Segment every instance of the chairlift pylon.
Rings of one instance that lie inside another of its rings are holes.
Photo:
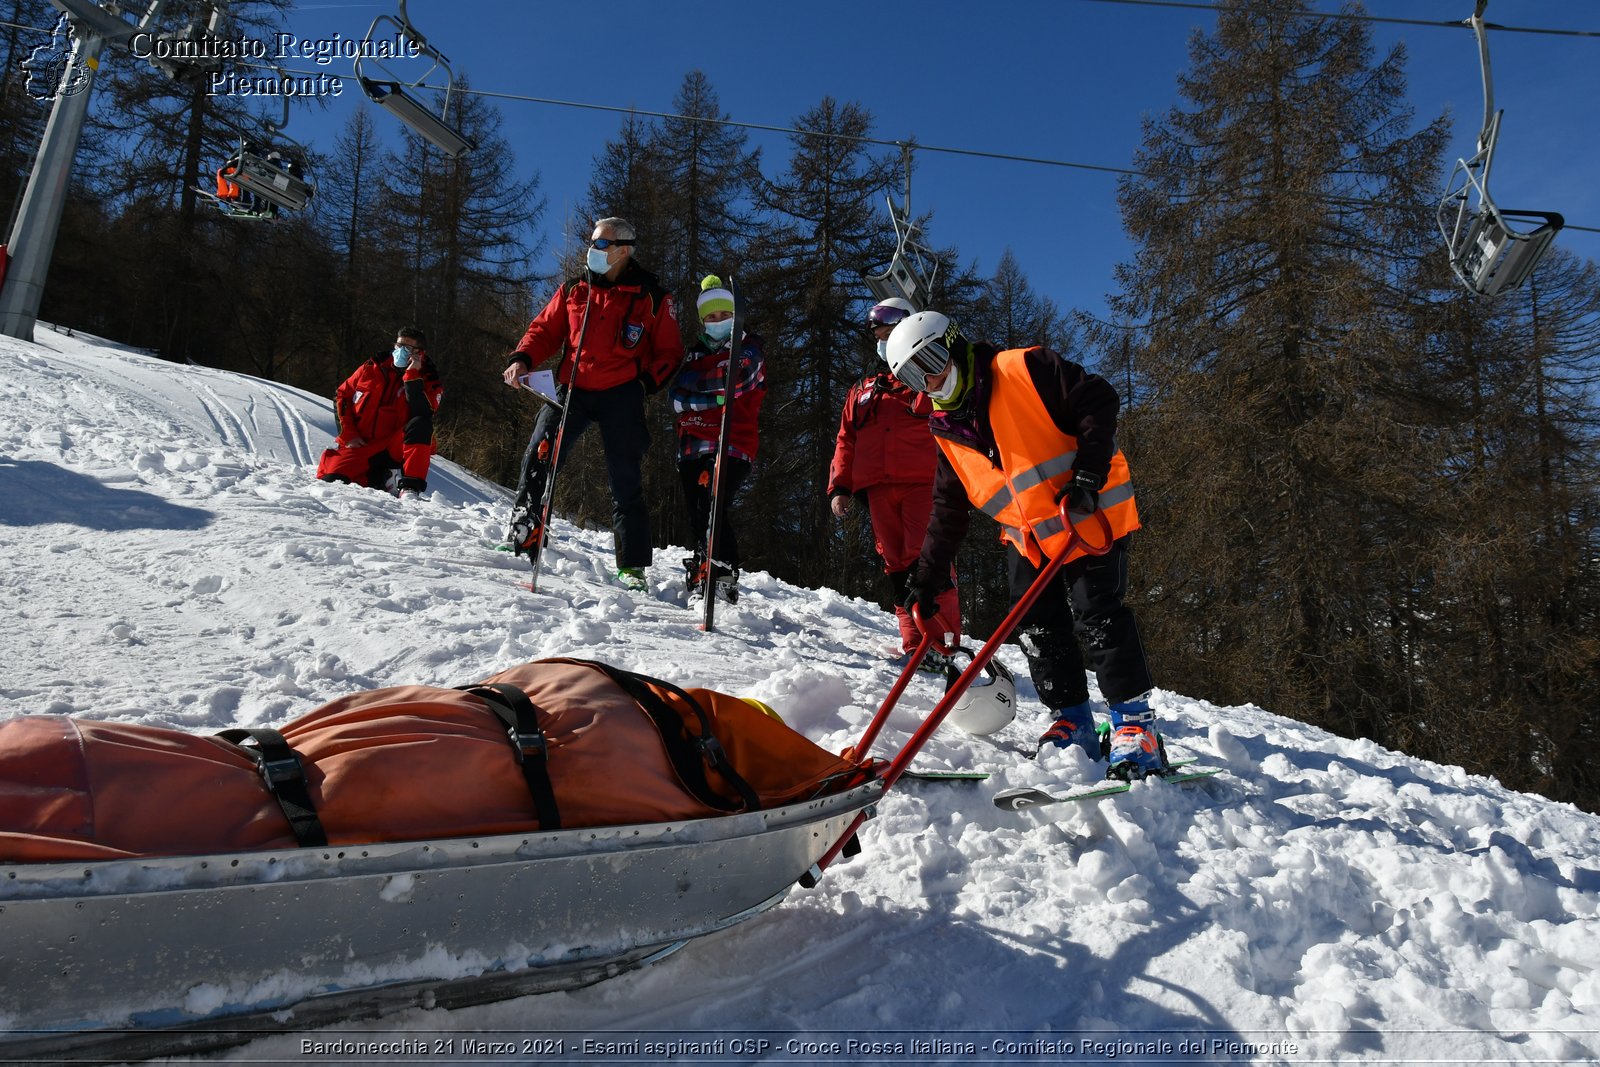
[[[902,206],[898,209],[890,196],[886,199],[896,240],[895,251],[888,265],[881,274],[865,273],[864,279],[870,290],[880,301],[891,298],[904,298],[918,310],[926,309],[931,299],[933,282],[938,268],[937,258],[920,242],[918,229],[910,215],[910,191],[913,145],[901,141],[902,162],[905,170],[905,192]]]
[[[417,134],[453,159],[477,147],[449,122],[451,100],[457,90],[456,79],[444,54],[428,42],[409,20],[405,0],[399,0],[399,18],[381,13],[372,22],[354,60],[354,71],[357,81],[368,99],[387,110]],[[371,47],[378,27],[386,23],[394,27],[402,38],[416,50],[417,58],[429,59],[432,63],[418,78],[408,82],[377,62],[377,48]],[[442,70],[447,80],[440,112],[436,114],[407,90],[415,90],[434,70]],[[368,77],[363,64],[369,64],[388,77],[382,79]]]
[[[1488,297],[1516,288],[1528,277],[1549,248],[1565,221],[1559,213],[1506,209],[1496,206],[1489,192],[1489,177],[1503,112],[1495,109],[1486,28],[1482,15],[1488,0],[1476,0],[1475,11],[1468,21],[1476,34],[1484,91],[1484,118],[1474,157],[1458,160],[1437,211],[1438,225],[1449,249],[1451,270],[1471,292]],[[1525,233],[1507,220],[1538,220],[1543,224]]]

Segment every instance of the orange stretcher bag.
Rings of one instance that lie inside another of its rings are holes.
[[[148,726],[42,715],[0,722],[0,862],[44,862],[210,853],[439,838],[704,818],[794,803],[857,785],[871,773],[815,745],[747,700],[703,689],[685,689],[599,663],[559,658],[524,664],[459,690],[405,685],[342,697],[276,730],[235,730],[208,737]]]

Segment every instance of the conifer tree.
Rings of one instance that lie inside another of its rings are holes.
[[[389,305],[393,316],[422,326],[450,392],[451,404],[440,411],[440,445],[454,457],[512,482],[526,435],[513,413],[522,410],[521,400],[500,382],[505,353],[527,323],[527,306],[534,283],[535,228],[545,209],[537,174],[519,178],[514,150],[499,133],[499,112],[482,97],[463,92],[451,117],[476,148],[452,159],[407,130],[401,152],[386,169],[379,216],[386,222],[381,235],[392,258],[405,272],[398,302]],[[385,334],[398,326],[397,321],[383,324]]]
[[[383,190],[384,163],[393,157],[383,147],[368,107],[357,107],[336,139],[331,157],[339,161],[338,167],[326,168],[318,187],[319,213],[331,252],[336,259],[338,276],[335,344],[341,366],[363,357],[366,347],[382,334],[399,325],[388,320],[400,317],[386,307],[388,296],[400,289],[398,271],[384,253],[381,229],[375,222]]]
[[[1388,737],[1392,717],[1405,711],[1384,665],[1392,647],[1383,612],[1399,575],[1415,570],[1406,530],[1431,486],[1428,372],[1408,325],[1427,295],[1416,288],[1418,262],[1438,249],[1428,216],[1445,128],[1441,119],[1409,134],[1401,46],[1375,61],[1365,22],[1307,18],[1304,0],[1286,0],[1272,9],[1224,2],[1214,31],[1191,38],[1191,69],[1179,78],[1184,104],[1147,125],[1136,178],[1124,181],[1120,203],[1137,252],[1119,272],[1125,290],[1112,307],[1144,328],[1131,356],[1144,401],[1125,419],[1143,522],[1136,575],[1146,594],[1141,619],[1161,684],[1226,702],[1256,701],[1352,735]]]
[[[783,359],[768,362],[769,402],[763,417],[763,438],[782,443],[763,464],[756,489],[762,502],[751,525],[759,528],[750,540],[792,546],[793,553],[782,569],[803,581],[822,582],[848,568],[860,568],[859,556],[837,533],[826,498],[826,480],[842,403],[862,364],[864,310],[871,302],[861,279],[866,270],[889,259],[891,241],[875,209],[875,201],[896,178],[896,161],[874,158],[859,140],[871,132],[871,115],[857,103],[841,103],[829,97],[795,121],[797,127],[808,132],[792,136],[793,152],[784,174],[760,184],[759,201],[769,215],[771,229],[758,256],[768,277],[760,289],[774,295],[766,315],[770,332],[782,338]]]
[[[1509,785],[1600,808],[1600,782],[1587,755],[1600,739],[1600,650],[1595,622],[1600,616],[1600,458],[1600,404],[1593,389],[1600,380],[1600,269],[1557,250],[1522,289],[1487,302],[1458,291],[1449,303],[1434,345],[1441,370],[1436,393],[1449,412],[1439,505],[1453,512],[1431,538],[1426,583],[1418,583],[1406,633],[1419,701],[1432,703],[1432,722],[1452,708],[1471,710],[1453,720],[1467,728],[1449,731],[1416,730],[1399,739],[1409,750],[1494,773]]]

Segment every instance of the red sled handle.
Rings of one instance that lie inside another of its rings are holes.
[[[910,610],[914,622],[921,637],[917,646],[910,655],[901,674],[873,717],[859,742],[842,753],[843,757],[857,763],[862,762],[888,719],[890,713],[930,650],[934,649],[947,656],[956,650],[939,639],[942,634],[953,633],[953,629],[941,614],[936,613],[931,626],[924,622],[919,608],[913,604]]]
[[[952,685],[883,773],[884,793],[888,792],[909,767],[915,756],[936,731],[955,704],[992,659],[1069,558],[1081,550],[1084,555],[1101,556],[1110,551],[1115,539],[1108,516],[1098,510],[1084,517],[1086,526],[1097,526],[1100,540],[1090,541],[1062,501],[1059,513],[1069,534],[1067,543],[1054,559],[1049,560],[1034,581]],[[888,715],[888,711],[904,689],[933,636],[925,632],[919,647],[853,755],[860,761]],[[800,880],[804,887],[813,887],[869,815],[864,811],[857,815],[841,837]]]

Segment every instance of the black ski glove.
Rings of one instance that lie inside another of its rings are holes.
[[[1084,470],[1076,470],[1072,479],[1057,498],[1058,505],[1062,500],[1067,500],[1069,512],[1075,514],[1091,514],[1099,508],[1098,494],[1106,480],[1105,476]]]
[[[913,576],[908,579],[902,605],[909,613],[915,607],[924,621],[931,623],[938,610],[938,596],[952,585],[946,580],[941,582],[926,578]]]

